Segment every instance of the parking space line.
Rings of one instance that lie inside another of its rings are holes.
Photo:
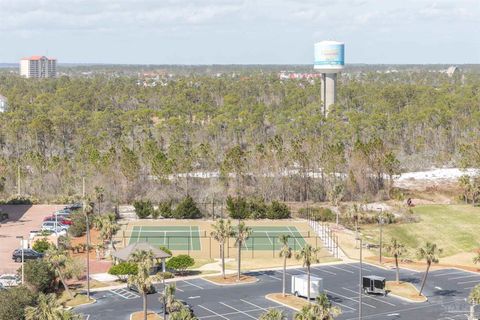
[[[243,299],[241,299],[239,300],[245,303],[250,304],[250,305],[263,310],[267,311],[269,309],[265,308],[264,308],[255,304],[250,302]]]
[[[448,280],[454,280],[466,278],[476,277],[480,277],[480,275],[470,275],[466,276],[462,276],[450,278],[446,279]]]
[[[432,274],[432,277],[435,277],[447,275],[462,274],[466,273],[464,272],[466,271],[455,271],[453,272],[448,272],[436,274]]]
[[[116,289],[110,290],[109,291],[116,295],[128,300],[129,299],[134,299],[140,297],[140,296],[134,293],[121,288],[120,289]]]
[[[479,280],[470,280],[472,281],[468,281],[458,282],[457,285],[471,283],[480,282]]]
[[[360,267],[353,264],[345,264],[345,266],[354,267],[352,268],[360,269]],[[366,267],[363,264],[362,269],[362,270],[367,271],[371,271],[373,270]]]
[[[327,273],[333,275],[335,275],[336,277],[337,274],[333,272],[325,270],[321,269],[323,268],[316,267],[312,267],[312,269]]]
[[[209,309],[201,305],[199,305],[197,306],[215,315],[225,319],[229,320],[228,318],[223,316],[223,315],[216,313],[216,312]],[[206,317],[201,317],[204,318]]]
[[[382,300],[371,296],[369,295],[363,295],[363,297],[365,297],[381,302],[389,305],[395,307],[396,305],[392,303],[385,301]],[[347,291],[351,291],[350,292],[358,294],[358,292],[356,292],[353,290],[343,287],[341,288]]]
[[[218,302],[221,304],[233,310],[243,314],[253,319],[258,319],[240,310],[233,307],[222,302]]]
[[[269,277],[279,281],[283,279],[282,278],[276,277],[268,274],[264,272],[260,274],[265,275]]]
[[[356,311],[357,309],[346,305],[338,302],[331,302],[334,304],[341,306],[341,307],[349,309],[353,311]]]
[[[200,288],[198,289],[204,290],[204,288],[200,286],[185,280],[183,282],[195,287]]]
[[[333,266],[328,266],[328,267],[339,270],[353,274],[356,273],[350,270],[344,269],[339,267]]]
[[[358,303],[358,298],[357,300],[349,297],[345,296],[342,295],[329,290],[325,290],[325,292],[330,293],[337,296],[342,297],[342,298],[350,300]],[[376,309],[376,307],[367,303],[363,302],[362,303],[362,304],[370,307]]]

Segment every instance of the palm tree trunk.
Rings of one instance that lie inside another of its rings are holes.
[[[427,268],[424,276],[422,282],[421,288],[419,294],[420,297],[422,294],[423,289],[426,282],[429,270],[431,264],[429,261],[427,264]]]
[[[283,287],[282,292],[284,298],[286,295],[285,293],[286,289],[285,291],[286,283],[286,258],[287,260],[286,256],[284,256],[283,271],[283,280],[282,278],[283,283]]]
[[[310,290],[310,276],[311,278],[310,270],[310,266],[307,266],[307,282],[308,280],[307,287],[307,296],[309,305],[311,303],[310,301],[311,297],[310,292],[311,288]]]
[[[222,266],[222,275],[224,279],[226,278],[225,273],[225,265],[224,248],[224,243],[223,241],[220,245],[221,264]]]
[[[57,267],[57,271],[60,281],[64,287],[65,289],[65,290],[70,298],[74,298],[73,297],[66,283],[65,282],[65,281],[62,274],[58,268]]]
[[[147,294],[145,293],[143,293],[143,306],[144,316],[144,320],[147,320]]]
[[[238,245],[238,267],[237,265],[238,271],[237,280],[240,281],[241,265],[241,250],[242,242],[239,242]]]
[[[474,317],[474,309],[475,305],[473,304],[471,304],[470,307],[470,317],[469,315],[468,320],[475,320]]]
[[[395,257],[396,273],[396,281],[398,285],[399,282],[399,272],[398,259],[398,255],[393,256]]]

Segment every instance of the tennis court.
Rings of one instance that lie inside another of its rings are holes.
[[[279,241],[280,235],[289,235],[289,246],[294,250],[300,250],[306,243],[306,242],[302,235],[295,226],[252,226],[252,234],[245,244],[245,249],[250,250],[276,250],[280,249],[282,245]]]
[[[197,251],[201,250],[199,226],[134,226],[130,237],[129,244],[140,242],[146,242],[152,245],[159,246],[164,246],[172,250],[183,250],[188,251],[192,250]]]

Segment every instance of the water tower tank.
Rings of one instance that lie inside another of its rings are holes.
[[[333,41],[322,41],[314,44],[314,50],[314,69],[316,69],[323,73],[337,73],[341,71],[344,67],[344,51],[345,45],[343,42]]]

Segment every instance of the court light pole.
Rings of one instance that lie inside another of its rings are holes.
[[[362,252],[363,244],[362,239],[360,235],[358,235],[356,240],[358,240],[360,245],[360,250],[359,259],[360,263],[359,274],[359,293],[358,291],[359,297],[358,315],[358,319],[361,320],[362,318],[362,303],[363,283],[363,269]]]
[[[24,237],[22,236],[17,236],[16,238],[21,240],[21,250],[22,254],[21,259],[22,262],[21,267],[21,278],[22,286],[24,283]]]

